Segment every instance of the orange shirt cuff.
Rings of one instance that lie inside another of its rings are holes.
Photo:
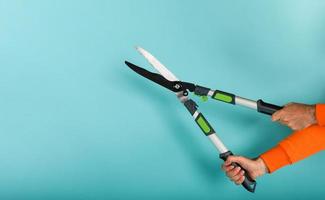
[[[269,171],[269,173],[271,173],[284,166],[285,166],[292,163],[291,162],[285,150],[279,145],[278,145],[267,151],[261,155],[260,156],[266,165]]]
[[[266,152],[260,156],[268,168],[270,173],[271,173],[280,168],[286,165],[294,163],[318,152],[325,149],[325,127],[323,126],[313,125],[302,130],[295,132],[282,141],[275,147]]]
[[[320,126],[325,126],[325,104],[316,104],[316,117],[317,121]]]

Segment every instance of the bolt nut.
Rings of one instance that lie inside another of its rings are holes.
[[[181,86],[179,84],[175,84],[174,87],[176,89],[180,89]]]

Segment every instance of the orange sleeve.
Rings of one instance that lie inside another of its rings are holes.
[[[316,107],[316,117],[317,121],[320,126],[325,126],[325,104],[317,104]]]
[[[264,153],[260,156],[263,160],[268,168],[270,173],[275,171],[280,168],[289,164],[292,164],[307,157],[320,151],[325,149],[325,127],[320,126],[316,125],[313,125],[300,131],[297,131],[282,141],[276,146]]]

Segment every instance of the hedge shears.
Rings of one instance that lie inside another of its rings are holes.
[[[129,62],[125,60],[125,64],[135,72],[142,76],[175,93],[178,99],[186,108],[190,113],[201,130],[211,141],[220,153],[219,156],[223,161],[227,160],[228,156],[233,155],[231,151],[227,149],[210,124],[200,111],[198,110],[198,106],[195,101],[194,101],[188,97],[189,92],[193,93],[205,99],[209,97],[215,100],[235,105],[243,106],[257,111],[264,114],[271,115],[282,107],[265,102],[260,99],[256,101],[241,97],[234,94],[219,90],[215,90],[188,82],[181,81],[151,54],[141,47],[136,47],[136,49],[159,73],[154,73]],[[254,192],[256,187],[256,181],[251,178],[244,168],[237,163],[232,163],[232,165],[241,167],[244,171],[245,180],[242,184],[244,188],[250,192]]]

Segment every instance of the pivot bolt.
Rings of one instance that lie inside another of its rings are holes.
[[[175,84],[174,87],[176,89],[180,89],[181,86],[179,84]]]

